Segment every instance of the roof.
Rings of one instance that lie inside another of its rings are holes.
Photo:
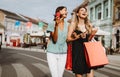
[[[38,20],[24,15],[17,13],[16,13],[6,10],[0,8],[0,12],[1,11],[5,14],[7,18],[9,18],[22,21],[24,22],[28,22],[29,21],[33,23],[38,25],[40,23],[38,22],[43,22],[45,25],[46,26],[49,24],[47,23],[46,22],[42,20]]]
[[[98,29],[97,33],[94,35],[110,35],[110,32],[104,31],[100,29]]]
[[[42,20],[38,20],[27,16],[21,15],[26,18],[31,22],[38,25],[40,23],[38,22],[42,22],[47,25],[49,24],[47,23],[46,22]]]
[[[73,12],[76,12],[78,8],[82,6],[86,7],[88,5],[89,1],[90,0],[84,0],[83,3],[80,4],[80,5],[73,9]],[[68,23],[72,22],[71,21],[71,19],[68,19]]]
[[[27,22],[28,20],[23,17],[19,14],[6,10],[0,8],[0,12],[1,11],[5,14],[7,18],[9,18],[22,21]]]
[[[120,0],[115,0],[116,4],[120,5],[118,4],[120,4]]]
[[[77,12],[76,11],[79,7],[84,6],[86,7],[88,5],[89,1],[90,0],[84,0],[83,3],[82,3],[74,9],[73,8],[73,12]]]

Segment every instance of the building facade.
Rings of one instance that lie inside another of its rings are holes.
[[[5,38],[5,34],[4,36],[5,30],[5,26],[3,24],[4,16],[5,16],[3,12],[0,11],[0,43],[3,43]]]
[[[93,25],[93,26],[98,27],[104,31],[106,31],[112,33],[113,23],[113,7],[114,3],[113,0],[89,0],[88,8],[89,12],[89,18]],[[103,40],[100,41],[104,41],[104,46],[107,47],[111,47],[111,45],[112,35],[106,35],[99,38]]]
[[[114,4],[113,9],[114,7],[113,14],[113,23],[112,36],[112,47],[115,48],[119,49],[120,52],[120,0],[114,0]]]
[[[31,41],[30,44],[33,45],[38,45],[43,43],[44,36],[45,38],[49,35],[48,34],[46,31],[48,25],[49,24],[44,21],[39,19],[35,19],[25,16],[24,17],[28,19],[29,19],[29,21],[33,23],[32,26],[28,29],[27,33],[29,33],[30,37],[29,41],[30,40]],[[41,25],[39,24],[42,23]],[[27,38],[26,40],[28,40]]]
[[[0,9],[0,20],[1,24],[6,28],[4,28],[4,32],[2,32],[2,44],[5,44],[11,46],[18,46],[22,41],[23,43],[23,37],[24,33],[28,32],[26,30],[26,23],[28,20],[22,17],[18,14],[12,12],[2,9]],[[18,26],[15,25],[16,21],[19,21],[20,23],[20,25]]]
[[[7,10],[1,9],[0,10],[0,43],[2,40],[2,43],[10,46],[20,46],[21,44],[22,43],[31,44],[31,42],[35,42],[38,43],[42,42],[42,39],[40,39],[42,36],[47,35],[46,30],[48,24],[46,22],[39,20],[39,21],[36,19],[31,18],[23,15],[12,12]],[[39,22],[42,22],[44,24],[42,28],[39,27]],[[29,39],[28,37],[29,35]]]

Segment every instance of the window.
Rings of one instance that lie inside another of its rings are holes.
[[[32,31],[32,33],[39,33],[36,31]]]
[[[99,12],[98,15],[98,19],[101,19],[101,12]]]
[[[17,28],[17,31],[19,31],[19,25]]]
[[[118,20],[120,20],[120,7],[118,7]]]
[[[7,30],[11,30],[12,24],[11,22],[8,22],[7,26]]]
[[[119,35],[120,31],[118,30],[117,29],[116,38],[116,48],[119,48],[119,43],[120,39]]]
[[[118,15],[118,20],[120,20],[120,11]]]
[[[97,0],[95,0],[90,0],[90,2],[93,2]]]
[[[93,8],[90,8],[90,20],[93,20]]]
[[[120,7],[117,7],[117,10],[115,14],[116,17],[115,18],[116,20],[120,20]]]
[[[5,35],[5,43],[7,40],[7,35]]]
[[[23,25],[21,22],[21,25],[19,27],[19,31],[22,31],[22,29],[21,29]]]
[[[106,15],[104,16],[108,17],[108,8],[105,10],[106,14],[105,12]]]
[[[108,0],[107,0],[105,1],[104,2],[104,16],[102,17],[107,18],[108,18]]]
[[[102,15],[101,8],[101,4],[100,4],[96,6],[96,17],[95,18],[97,19],[101,19],[101,13]]]
[[[22,27],[23,25],[20,26],[20,31],[22,31]]]
[[[15,24],[13,22],[12,29],[13,30],[14,30]]]

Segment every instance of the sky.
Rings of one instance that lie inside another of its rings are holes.
[[[72,16],[70,15],[73,9],[78,6],[84,1],[82,0],[0,0],[0,8],[3,9],[17,13],[25,15],[36,19],[38,18],[42,20],[43,20],[48,23],[52,22],[54,13],[55,13],[55,9],[59,6],[66,6],[68,11],[68,18],[67,16],[66,20],[70,18]]]

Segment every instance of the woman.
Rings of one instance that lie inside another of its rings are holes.
[[[74,13],[72,21],[71,20],[71,25],[69,27],[67,41],[72,41],[72,70],[76,77],[82,77],[83,74],[87,74],[87,77],[93,77],[93,72],[87,65],[84,52],[84,47],[83,43],[86,42],[87,42],[93,38],[93,36],[97,31],[97,29],[93,29],[90,23],[87,18],[88,14],[87,13],[87,9],[84,7],[79,7],[75,13]]]
[[[67,24],[64,20],[67,16],[67,8],[64,6],[60,6],[56,9],[55,13],[54,22],[54,24],[50,25],[48,25],[48,29],[47,29],[50,33],[50,42],[48,43],[47,52],[47,57],[48,63],[52,77],[62,77],[63,75],[64,70],[66,61],[67,43],[66,45],[67,32],[68,28]]]

